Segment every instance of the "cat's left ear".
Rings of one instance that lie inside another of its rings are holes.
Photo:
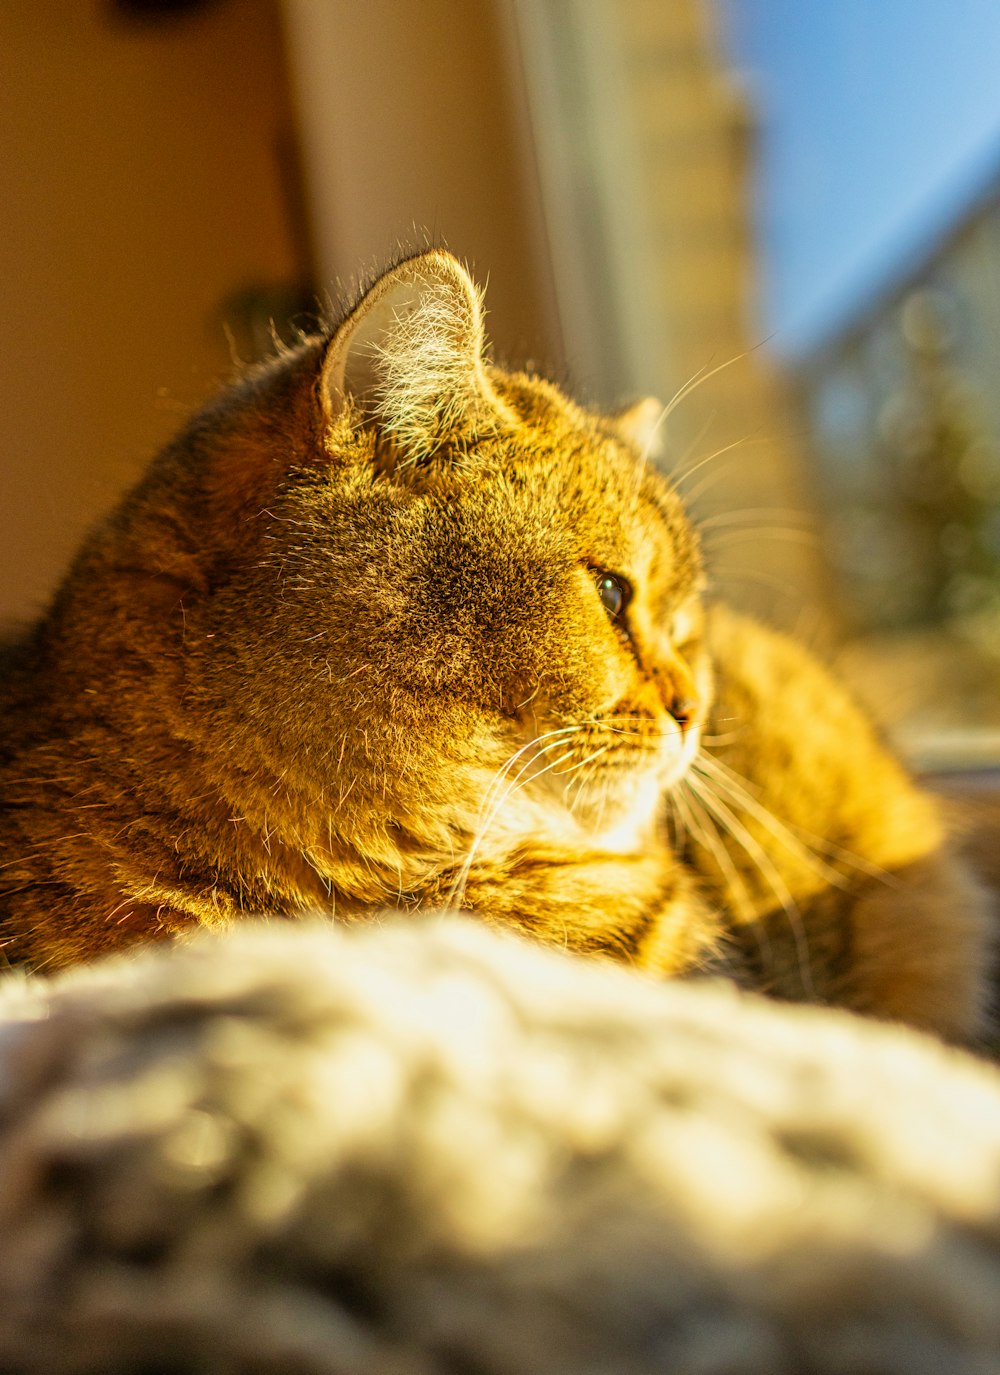
[[[637,449],[643,457],[659,461],[665,457],[664,427],[665,407],[656,397],[646,397],[613,416],[616,426],[627,442]]]
[[[411,456],[427,457],[458,431],[487,428],[509,413],[492,388],[484,362],[485,341],[480,293],[463,266],[445,251],[431,251],[406,260],[380,278],[338,329],[328,347],[321,380],[321,399],[328,423],[333,424],[349,405],[365,421],[375,423]]]

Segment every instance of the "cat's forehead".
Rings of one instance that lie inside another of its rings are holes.
[[[701,563],[697,537],[676,491],[653,461],[642,455],[613,419],[579,407],[552,385],[531,378],[503,376],[501,383],[519,418],[502,436],[500,454],[509,472],[521,473],[525,490],[543,518],[572,531],[585,559],[628,573],[656,585],[659,591],[686,594],[700,586]]]
[[[517,379],[523,383],[518,400],[529,400],[528,422],[522,435],[514,432],[515,443],[522,438],[528,458],[535,452],[540,467],[578,487],[587,501],[596,494],[601,498],[600,505],[634,517],[639,523],[658,525],[675,521],[682,512],[678,494],[655,462],[639,450],[612,417],[583,409],[550,384]]]

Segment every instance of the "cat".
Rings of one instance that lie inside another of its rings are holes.
[[[985,1035],[991,910],[946,834],[935,801],[914,785],[831,674],[796,643],[708,599],[699,537],[676,491],[647,455],[655,409],[646,402],[611,417],[588,412],[540,377],[501,370],[487,357],[481,295],[461,263],[441,250],[400,261],[371,285],[341,322],[249,372],[191,423],[84,545],[45,615],[13,649],[5,676],[0,772],[0,939],[8,962],[40,969],[70,965],[128,945],[230,924],[247,914],[295,915],[318,908],[338,921],[454,907],[565,949],[620,959],[660,977],[720,972],[779,997],[834,1003],[971,1042]]]

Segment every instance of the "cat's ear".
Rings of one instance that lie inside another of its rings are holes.
[[[417,458],[433,453],[455,430],[488,427],[508,412],[490,384],[484,362],[485,341],[480,293],[461,263],[445,251],[431,251],[403,262],[380,278],[339,328],[328,346],[321,382],[321,398],[328,423],[334,423],[348,405],[366,421],[374,421],[407,453]]]
[[[665,409],[662,403],[655,397],[645,397],[614,416],[616,426],[627,442],[636,448],[643,457],[657,461],[665,458],[665,446],[663,428]]]

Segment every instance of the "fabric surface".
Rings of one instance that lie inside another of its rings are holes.
[[[1000,1369],[1000,1083],[995,1070],[913,1033],[836,1013],[770,1004],[717,984],[657,986],[622,969],[563,957],[457,920],[386,922],[362,928],[273,924],[109,962],[50,982],[8,980],[0,996],[0,1367],[5,1375],[194,1372],[300,1375],[646,1375],[778,1375],[800,1372],[980,1375]]]

